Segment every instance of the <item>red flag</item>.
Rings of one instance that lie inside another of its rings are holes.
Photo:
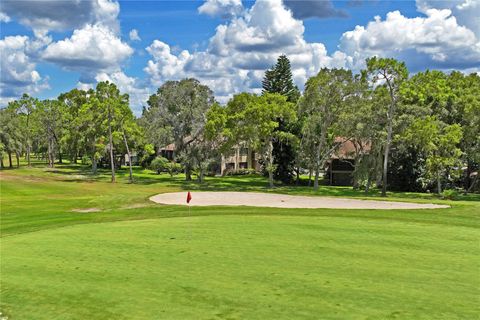
[[[189,203],[191,201],[192,197],[190,192],[188,192],[186,202]]]

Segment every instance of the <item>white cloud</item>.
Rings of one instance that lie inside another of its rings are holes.
[[[214,17],[220,17],[225,19],[234,17],[239,14],[243,11],[243,6],[241,0],[206,0],[198,9],[199,13],[208,15]]]
[[[141,39],[138,33],[138,30],[136,29],[132,29],[129,33],[129,37],[131,41],[141,41]]]
[[[22,24],[32,28],[33,30],[42,32],[71,30],[73,28],[80,28],[88,24],[99,23],[117,32],[119,29],[117,18],[120,10],[118,2],[110,0],[64,0],[60,1],[56,0],[2,0],[2,11],[8,16],[17,20]]]
[[[0,22],[2,22],[7,23],[11,21],[10,17],[4,13],[2,12],[0,12]]]
[[[2,104],[9,100],[17,97],[24,93],[34,94],[48,88],[47,78],[42,78],[36,68],[36,64],[32,62],[28,53],[33,42],[26,36],[8,36],[0,41],[0,94]]]
[[[457,0],[449,1],[427,0],[416,0],[417,9],[422,13],[426,13],[430,9],[448,9],[452,11],[452,15],[456,17],[459,25],[464,26],[468,28],[475,33],[477,38],[480,38],[480,0]]]
[[[68,70],[74,70],[86,73],[93,73],[118,69],[121,63],[133,54],[133,49],[116,36],[112,30],[101,25],[86,25],[84,28],[75,30],[70,38],[52,43],[46,48],[42,55],[43,59],[57,64]]]
[[[458,24],[456,19],[448,9],[441,10],[429,9],[425,11],[426,17],[407,18],[397,11],[387,13],[386,20],[382,21],[378,16],[366,26],[358,26],[353,30],[344,33],[340,40],[340,49],[350,56],[354,62],[354,66],[358,68],[362,66],[365,58],[373,55],[398,57],[406,60],[412,65],[416,64],[423,67],[454,68],[463,69],[477,65],[480,60],[480,41],[471,30]]]
[[[188,77],[195,77],[213,89],[218,100],[225,101],[233,94],[244,91],[261,92],[261,81],[264,75],[264,71],[275,63],[279,55],[285,54],[290,58],[295,82],[302,88],[307,78],[315,74],[322,66],[341,67],[346,65],[346,55],[337,52],[332,56],[328,56],[325,46],[321,43],[307,43],[303,38],[304,28],[303,22],[294,18],[291,11],[284,6],[281,0],[262,0],[255,3],[251,9],[245,10],[242,14],[232,18],[229,22],[218,26],[215,34],[210,40],[207,50],[202,52],[193,52],[183,51],[178,54],[173,54],[169,45],[156,39],[146,50],[152,57],[144,70],[148,74],[153,85],[158,86],[167,80],[176,80]]]

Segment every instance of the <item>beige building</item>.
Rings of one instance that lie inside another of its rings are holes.
[[[261,168],[259,161],[259,155],[252,150],[246,147],[242,146],[238,146],[233,148],[229,154],[223,154],[221,157],[221,175],[227,174],[231,172],[236,172],[243,169],[254,169],[259,172]]]

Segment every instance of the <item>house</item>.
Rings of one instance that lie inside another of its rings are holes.
[[[259,161],[259,156],[256,152],[245,146],[235,146],[228,154],[222,154],[221,159],[220,174],[223,175],[227,174],[231,172],[236,172],[243,169],[253,169],[256,171],[260,171],[261,167]]]
[[[159,155],[169,160],[173,160],[174,159],[175,151],[176,151],[175,144],[172,143],[164,147],[159,150]]]
[[[329,180],[329,185],[340,186],[349,186],[353,185],[353,174],[355,167],[355,156],[360,152],[368,153],[371,147],[371,143],[355,143],[342,137],[336,137],[335,142],[340,144],[336,151],[331,156],[329,160],[327,160],[325,170],[325,179]]]
[[[133,166],[138,165],[139,165],[139,159],[137,154],[134,150],[132,153],[131,151],[131,156],[132,164]],[[126,155],[125,153],[124,158],[122,162],[122,165],[129,165],[129,157],[127,153]]]

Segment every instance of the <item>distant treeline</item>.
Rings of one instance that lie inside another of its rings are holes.
[[[281,55],[276,64],[265,72],[262,94],[241,93],[233,96],[224,107],[216,102],[212,90],[195,79],[165,82],[149,99],[140,118],[135,118],[130,108],[128,95],[121,93],[114,83],[100,82],[96,88],[86,91],[74,89],[53,100],[38,100],[26,94],[0,111],[0,151],[2,168],[18,165],[20,157],[24,157],[30,166],[32,154],[42,154],[51,168],[65,156],[73,162],[81,161],[90,164],[94,173],[100,161],[106,162],[111,169],[113,182],[118,161],[135,153],[141,165],[148,166],[166,145],[175,144],[174,160],[184,171],[189,181],[194,172],[201,182],[211,164],[219,161],[220,155],[239,145],[248,146],[260,155],[262,166],[272,187],[275,180],[293,184],[305,170],[315,177],[313,187],[317,189],[325,164],[347,140],[355,147],[348,156],[352,160],[354,187],[367,190],[374,186],[387,190],[422,191],[461,188],[466,192],[478,190],[478,171],[480,162],[480,78],[478,74],[467,75],[460,72],[424,71],[410,77],[405,64],[394,59],[372,57],[366,61],[366,68],[357,74],[345,69],[321,69],[317,75],[308,79],[302,94],[293,83],[289,59]]]

